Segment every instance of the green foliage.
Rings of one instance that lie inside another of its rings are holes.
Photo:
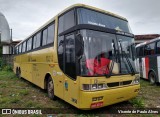
[[[143,108],[144,108],[145,104],[144,106],[144,99],[140,98],[136,97],[138,98],[135,98],[129,101],[134,107]]]
[[[12,71],[12,66],[11,65],[7,65],[6,62],[7,61],[4,61],[1,57],[0,59],[0,71]]]
[[[0,59],[2,55],[2,46],[0,44]]]
[[[2,70],[7,71],[12,71],[12,67],[9,65],[7,65],[3,67]]]
[[[6,62],[0,57],[0,70],[3,70],[3,67],[6,66]]]

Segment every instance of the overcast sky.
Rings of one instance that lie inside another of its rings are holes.
[[[16,40],[24,39],[41,26],[58,13],[64,9],[69,6],[77,3],[81,3],[97,7],[98,8],[112,12],[122,16],[128,19],[131,28],[134,34],[160,34],[160,0],[0,0],[0,11],[4,14],[8,21],[10,26],[13,30],[13,39]]]

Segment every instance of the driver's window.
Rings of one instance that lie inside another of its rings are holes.
[[[71,78],[76,79],[76,71],[75,56],[75,38],[74,34],[70,34],[72,35],[65,36],[65,73],[71,77]]]

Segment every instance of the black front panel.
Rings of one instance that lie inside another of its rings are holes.
[[[75,58],[75,39],[74,34],[70,34],[72,35],[65,36],[65,73],[72,78],[76,79],[76,67],[75,64],[76,66],[75,61],[76,61]]]

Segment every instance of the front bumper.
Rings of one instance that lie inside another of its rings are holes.
[[[114,104],[120,102],[128,100],[137,96],[140,88],[140,87],[139,83],[138,85],[134,85],[123,87],[122,87],[111,89],[104,90],[98,91],[89,92],[85,91],[80,91],[80,103],[79,108],[85,110],[92,109],[91,104],[92,106],[95,102],[96,103],[100,102],[100,105],[97,107],[94,108],[98,108]]]

